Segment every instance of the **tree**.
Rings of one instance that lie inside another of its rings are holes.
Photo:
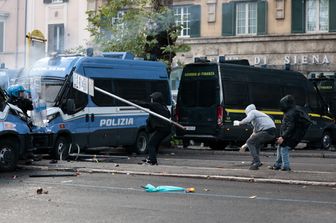
[[[96,11],[88,11],[88,15],[89,25],[88,29],[94,38],[94,42],[99,46],[102,51],[126,51],[134,53],[136,56],[144,58],[148,60],[161,60],[167,63],[169,67],[176,52],[181,51],[189,50],[188,46],[176,44],[177,34],[180,28],[175,26],[174,15],[170,7],[167,7],[164,0],[108,0],[108,2]],[[171,5],[171,1],[166,1]]]

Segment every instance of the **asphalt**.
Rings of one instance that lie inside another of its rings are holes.
[[[248,170],[247,164],[239,165],[235,162],[226,162],[225,165],[204,165],[198,160],[199,165],[190,165],[179,162],[179,165],[176,165],[178,157],[175,153],[191,154],[195,154],[199,153],[203,154],[233,155],[237,155],[237,151],[190,150],[176,150],[165,149],[164,154],[173,154],[177,158],[171,157],[167,158],[163,155],[159,159],[160,165],[156,166],[140,165],[141,157],[129,157],[115,156],[116,159],[112,162],[106,162],[108,159],[101,157],[92,158],[85,161],[59,161],[56,163],[51,163],[49,160],[34,161],[32,165],[19,165],[20,168],[32,170],[43,171],[42,176],[47,171],[61,171],[81,173],[98,173],[115,174],[138,175],[157,176],[176,177],[234,181],[244,182],[261,183],[291,184],[302,185],[327,186],[336,187],[336,151],[318,151],[320,150],[306,152],[301,150],[291,152],[291,157],[300,157],[323,158],[330,159],[331,168],[327,170],[325,169],[305,170],[279,171],[269,170],[265,164],[258,171]],[[274,156],[276,151],[261,152],[261,156]],[[238,154],[247,157],[249,153]],[[204,164],[209,162],[209,160],[203,160]]]

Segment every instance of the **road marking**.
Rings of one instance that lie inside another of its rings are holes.
[[[31,184],[35,184],[40,186],[42,184],[52,185],[65,186],[73,187],[86,188],[102,189],[115,190],[131,191],[144,192],[144,190],[142,189],[131,188],[119,187],[106,186],[90,185],[85,184],[67,183],[56,183],[41,181],[26,181],[25,183]],[[336,205],[336,202],[330,201],[323,201],[311,200],[297,199],[277,198],[265,197],[261,197],[255,196],[257,197],[253,197],[253,200],[277,201],[279,202],[300,203],[317,204],[321,204]],[[174,192],[167,192],[165,193],[180,194],[194,196],[216,197],[227,198],[241,199],[250,200],[252,199],[251,196],[231,195],[222,194],[206,193],[197,193],[199,192],[194,193]]]

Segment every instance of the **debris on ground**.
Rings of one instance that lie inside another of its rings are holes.
[[[41,188],[38,188],[36,192],[38,193],[36,194],[48,194],[48,191],[47,190],[43,190],[43,188],[39,187]]]
[[[142,186],[145,190],[147,192],[175,192],[179,191],[189,193],[195,192],[195,188],[191,187],[190,188],[186,188],[174,186],[158,186],[156,187],[150,184],[145,185],[147,186]]]

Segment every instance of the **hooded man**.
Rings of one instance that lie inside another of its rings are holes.
[[[284,113],[280,130],[280,136],[276,142],[278,144],[277,149],[277,159],[274,165],[270,168],[274,170],[290,171],[289,156],[289,150],[294,147],[300,142],[304,135],[298,126],[297,122],[300,112],[297,108],[294,97],[291,95],[287,95],[280,100],[280,108]]]
[[[149,154],[148,158],[144,162],[151,165],[158,165],[157,158],[157,154],[159,147],[161,143],[171,132],[171,124],[164,120],[151,114],[150,113],[147,122],[147,127],[146,125],[147,132],[151,133],[149,141],[147,145],[147,150]],[[151,110],[151,111],[167,118],[170,118],[170,112],[164,102],[162,92],[155,92],[150,95],[150,103],[138,101],[133,101],[136,103]]]
[[[245,112],[247,116],[243,120],[239,121],[235,120],[233,123],[234,126],[237,126],[251,123],[253,126],[253,132],[246,142],[247,147],[248,147],[252,157],[254,158],[249,169],[252,170],[258,170],[262,164],[259,157],[260,150],[264,145],[266,143],[270,142],[275,139],[276,131],[275,125],[273,120],[269,116],[264,113],[257,110],[254,104],[250,104],[250,105],[246,107]]]

